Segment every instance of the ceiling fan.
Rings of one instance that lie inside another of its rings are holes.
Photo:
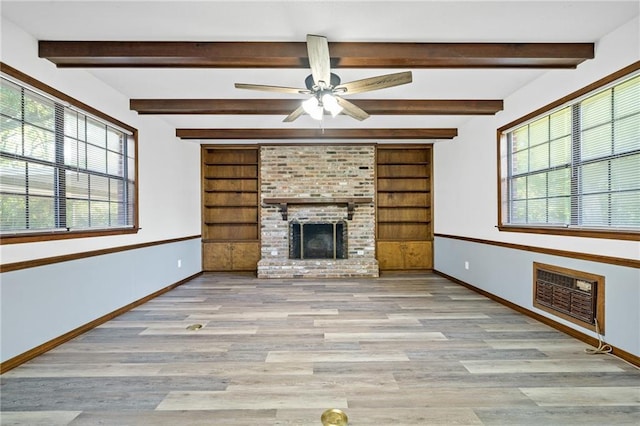
[[[285,118],[283,122],[292,122],[306,112],[317,120],[322,120],[325,110],[334,116],[343,113],[360,121],[367,119],[370,115],[359,107],[343,98],[342,96],[387,88],[409,83],[413,80],[411,71],[383,75],[354,81],[342,84],[339,76],[331,72],[328,42],[326,37],[315,35],[307,35],[306,42],[311,74],[305,80],[305,88],[299,88],[239,83],[235,83],[235,88],[282,93],[312,95]]]

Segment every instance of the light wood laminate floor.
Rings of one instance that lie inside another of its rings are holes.
[[[341,408],[348,414],[351,426],[376,425],[640,425],[640,370],[612,356],[585,354],[585,344],[434,274],[389,275],[376,279],[303,280],[260,280],[249,275],[205,274],[1,376],[1,425],[167,425],[321,425],[320,415],[327,408]],[[192,324],[202,324],[201,330],[187,330]]]

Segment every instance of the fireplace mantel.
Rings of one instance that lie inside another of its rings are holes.
[[[351,220],[353,216],[356,204],[368,204],[373,202],[373,197],[342,197],[338,198],[334,197],[311,197],[307,198],[297,197],[286,197],[282,198],[263,198],[263,204],[275,204],[279,205],[279,209],[283,220],[287,220],[288,214],[288,205],[334,205],[347,207],[348,216],[348,220]]]

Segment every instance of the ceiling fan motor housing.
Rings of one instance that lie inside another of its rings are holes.
[[[334,87],[338,86],[341,82],[341,81],[340,77],[336,74],[331,72],[330,77],[330,81],[329,83],[330,87]],[[306,88],[312,91],[315,85],[313,78],[313,75],[309,74],[305,79],[305,84]]]

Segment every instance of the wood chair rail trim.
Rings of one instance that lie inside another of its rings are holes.
[[[453,239],[476,243],[502,247],[551,255],[602,263],[610,264],[627,267],[640,269],[640,260],[629,259],[625,258],[597,255],[592,254],[539,247],[510,243],[460,236],[436,233],[434,237]]]
[[[151,242],[122,246],[108,248],[90,251],[50,257],[12,263],[0,264],[0,273],[16,271],[25,269],[81,259],[91,257],[104,255],[154,246],[167,244],[194,239],[201,238],[201,235],[194,235],[185,237]]]

